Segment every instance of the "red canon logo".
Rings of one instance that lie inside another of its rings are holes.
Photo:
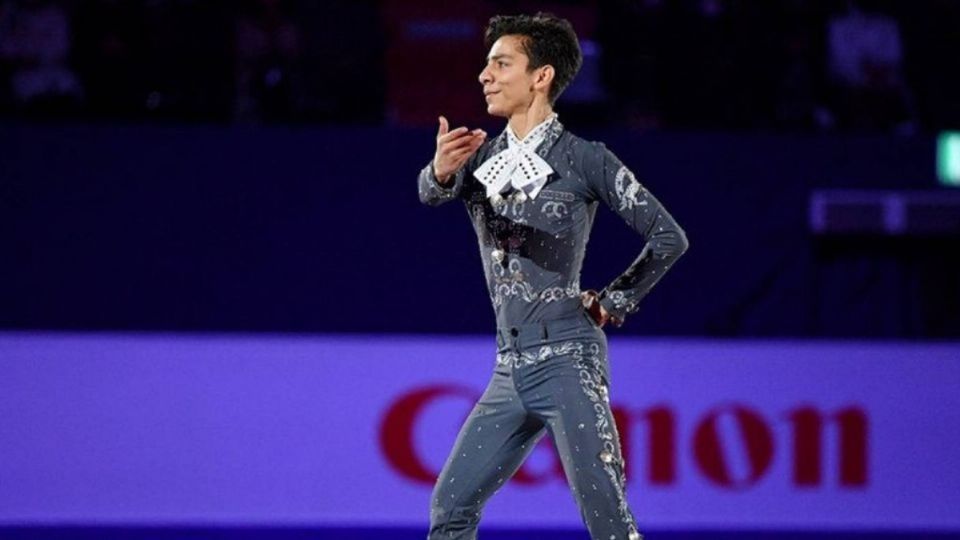
[[[713,407],[695,422],[692,440],[692,457],[700,472],[713,483],[726,488],[743,489],[755,484],[767,473],[774,457],[774,429],[764,416],[743,404],[735,403]],[[867,440],[869,419],[861,407],[851,406],[832,411],[823,411],[811,405],[802,405],[788,410],[776,426],[788,429],[791,436],[792,484],[799,486],[819,486],[823,480],[824,427],[833,423],[838,431],[838,461],[837,481],[840,486],[854,488],[865,486],[868,478]],[[474,391],[459,386],[436,385],[416,389],[400,396],[387,411],[380,428],[380,444],[388,461],[399,473],[412,480],[431,486],[440,472],[429,470],[417,454],[413,440],[414,424],[427,405],[440,398],[459,397],[473,404],[479,397]],[[612,406],[628,464],[632,462],[630,450],[633,430],[637,425],[646,426],[648,452],[645,470],[650,484],[667,486],[677,482],[677,415],[669,405],[658,405],[639,409]],[[723,449],[722,425],[735,425],[742,440],[739,446],[746,469],[735,472]],[[559,459],[555,459],[553,469],[539,476],[531,475],[523,465],[511,480],[524,485],[548,481],[553,474],[563,482],[565,477]],[[553,445],[548,436],[540,442]],[[628,465],[626,472],[629,479],[633,468]]]

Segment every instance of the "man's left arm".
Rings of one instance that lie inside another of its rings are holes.
[[[637,311],[639,303],[688,248],[688,241],[684,231],[655,196],[642,185],[628,168],[602,143],[595,143],[584,157],[583,165],[587,181],[595,195],[622,218],[632,228],[644,238],[645,244],[639,255],[627,269],[599,293],[599,303],[608,314],[612,323],[620,327],[627,315]]]

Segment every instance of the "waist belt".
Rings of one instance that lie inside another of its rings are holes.
[[[576,314],[570,316],[514,326],[501,326],[497,328],[497,342],[499,347],[511,346],[518,348],[523,348],[542,343],[557,335],[565,332],[569,333],[572,328],[596,324],[587,319],[591,316],[583,309],[578,309]]]

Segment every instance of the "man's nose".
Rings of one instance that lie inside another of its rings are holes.
[[[480,73],[478,77],[478,79],[481,84],[485,84],[489,81],[491,80],[489,73],[487,68],[485,67]]]

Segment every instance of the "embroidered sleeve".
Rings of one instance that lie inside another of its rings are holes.
[[[422,203],[432,206],[436,206],[445,202],[458,198],[463,189],[465,174],[467,167],[463,167],[459,170],[450,178],[446,184],[441,184],[435,175],[432,160],[420,171],[418,180],[419,198]]]
[[[639,303],[675,262],[689,248],[686,234],[661,203],[637,180],[632,172],[602,143],[593,143],[594,147],[585,155],[583,164],[586,179],[592,192],[623,219],[632,228],[644,238],[645,244],[639,255],[625,271],[600,292],[600,304],[611,314],[614,324],[620,326],[626,315],[637,311]]]

